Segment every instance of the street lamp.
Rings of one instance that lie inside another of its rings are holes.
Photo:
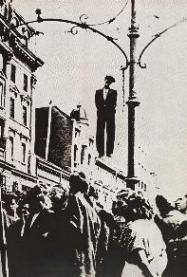
[[[79,22],[66,19],[56,18],[45,18],[41,17],[41,10],[39,9],[36,10],[37,20],[30,21],[25,23],[27,25],[38,22],[38,23],[47,22],[55,22],[71,24],[72,26],[70,32],[74,35],[78,33],[77,27],[85,30],[89,30],[101,36],[114,45],[122,54],[125,60],[125,66],[121,68],[124,75],[125,70],[129,69],[129,94],[127,103],[128,107],[128,161],[127,176],[126,181],[128,187],[134,188],[136,183],[139,181],[135,175],[135,163],[134,159],[135,153],[135,108],[140,105],[140,103],[137,98],[137,94],[135,90],[135,77],[137,65],[141,68],[146,68],[146,65],[141,62],[144,53],[149,46],[157,39],[167,31],[182,22],[187,21],[187,18],[184,18],[178,22],[170,26],[159,33],[157,33],[154,37],[143,49],[140,53],[139,57],[136,59],[136,41],[139,36],[139,29],[136,24],[136,13],[135,0],[131,0],[131,22],[128,35],[130,40],[129,59],[126,53],[120,45],[116,42],[114,38],[105,34],[99,30],[96,29],[93,24],[89,24],[85,21],[89,18],[83,13],[79,18]]]
[[[135,0],[131,0],[131,25],[129,29],[129,33],[128,36],[130,40],[130,51],[129,72],[129,95],[127,103],[128,107],[128,168],[126,182],[127,180],[127,186],[134,188],[134,186],[138,181],[136,177],[135,176],[135,164],[134,160],[135,138],[135,109],[140,103],[137,99],[136,95],[135,86],[135,75],[136,65],[137,63],[135,54],[136,48],[136,41],[139,36],[138,30],[140,29],[136,26],[136,19]]]

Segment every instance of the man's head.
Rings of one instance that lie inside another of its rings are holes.
[[[104,86],[105,88],[109,88],[110,85],[115,82],[115,78],[111,76],[107,75],[106,75],[104,80],[105,82]]]
[[[175,206],[177,210],[181,211],[182,213],[186,213],[187,209],[187,197],[185,196],[183,196],[179,198],[175,201]]]
[[[37,213],[41,211],[45,206],[45,198],[43,193],[42,192],[41,188],[37,185],[31,189],[28,193],[27,195],[27,199],[29,206],[29,210],[31,214]]]
[[[73,192],[71,193],[76,194],[78,192],[86,193],[88,190],[88,182],[87,182],[85,173],[81,172],[77,172],[73,173],[70,177],[70,192]]]
[[[57,185],[53,187],[49,194],[49,197],[52,203],[52,207],[55,211],[59,211],[63,210],[67,207],[69,198],[69,191],[68,189],[58,185]]]
[[[17,201],[18,203],[17,195],[14,193],[7,193],[7,194],[3,196],[3,200],[5,201],[5,208],[6,210],[9,215],[14,215],[17,211],[18,205]]]

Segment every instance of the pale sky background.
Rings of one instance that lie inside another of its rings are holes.
[[[136,166],[140,162],[147,170],[156,172],[158,184],[161,188],[162,192],[173,199],[187,191],[186,181],[187,177],[187,42],[187,23],[185,22],[170,30],[152,44],[143,57],[143,61],[147,63],[147,69],[138,68],[135,87],[141,104],[136,110]],[[36,74],[38,79],[35,97],[37,101],[37,106],[43,106],[48,104],[51,99],[60,109],[68,113],[80,102],[87,111],[92,131],[95,135],[96,111],[94,102],[95,90],[102,87],[104,76],[110,74],[116,78],[116,82],[112,87],[118,90],[118,103],[116,123],[117,127],[116,145],[113,162],[126,172],[127,165],[127,106],[122,110],[122,81],[120,68],[124,63],[124,58],[117,48],[98,35],[81,29],[75,37],[67,32],[72,25],[58,23],[37,23],[32,26],[46,35],[32,39],[32,48],[45,63],[42,69],[38,70]],[[86,13],[89,17],[87,23],[99,23],[114,17],[122,8],[127,0],[14,0],[13,4],[16,9],[27,21],[35,19],[35,8],[41,8],[43,17],[61,18],[79,21],[79,15]],[[137,22],[140,28],[140,37],[137,42],[137,55],[141,51],[145,44],[151,40],[154,34],[161,31],[172,24],[187,16],[187,0],[137,0]],[[118,39],[117,42],[129,53],[129,39],[127,35],[130,22],[130,0],[124,11],[112,24],[94,27]],[[126,101],[128,94],[128,70],[126,76]]]

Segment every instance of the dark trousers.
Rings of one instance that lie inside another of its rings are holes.
[[[105,127],[106,129],[106,153],[107,155],[111,155],[112,154],[114,149],[115,133],[115,114],[112,110],[109,114],[109,112],[105,113],[98,112],[97,123],[96,142],[97,150],[99,154],[99,155],[103,156],[105,152]]]

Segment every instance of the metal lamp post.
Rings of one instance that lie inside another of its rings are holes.
[[[135,164],[134,160],[135,154],[135,109],[140,103],[137,99],[135,88],[135,83],[136,63],[137,65],[135,50],[136,52],[136,41],[139,36],[138,30],[140,29],[136,26],[136,19],[135,0],[131,0],[131,25],[129,29],[129,33],[128,36],[130,40],[130,51],[129,72],[129,95],[127,103],[128,107],[128,166],[127,179],[126,179],[128,187],[134,188],[134,186],[138,181],[135,176]]]

